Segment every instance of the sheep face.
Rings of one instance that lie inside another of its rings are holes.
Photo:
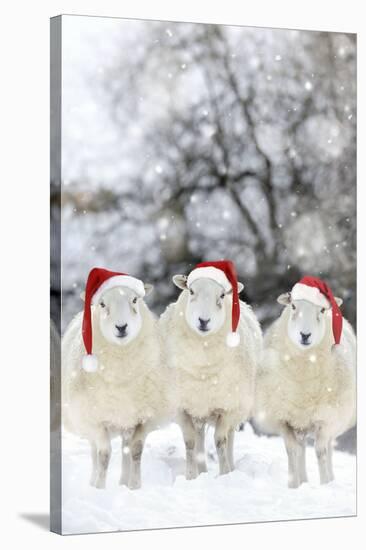
[[[302,350],[307,350],[321,343],[324,337],[326,331],[327,325],[330,321],[329,313],[330,307],[326,308],[318,306],[305,300],[293,300],[290,292],[279,296],[277,300],[280,304],[287,306],[289,308],[288,325],[288,336],[293,343]],[[343,303],[341,298],[335,297],[335,300],[339,306]]]
[[[174,283],[180,288],[188,291],[188,297],[185,312],[185,318],[188,325],[194,332],[203,337],[216,332],[222,327],[225,321],[226,315],[224,304],[226,293],[222,286],[216,282],[207,278],[197,279],[188,287],[186,282],[187,278],[182,275],[175,275],[173,278]]]
[[[292,342],[301,349],[309,349],[319,344],[324,338],[326,327],[326,309],[322,308],[304,300],[293,300],[290,305],[290,314],[288,320],[288,335]]]
[[[110,343],[123,346],[132,341],[139,334],[142,324],[142,319],[140,309],[140,302],[142,298],[130,289],[122,286],[105,291],[96,303],[98,321],[100,330],[105,339]]]
[[[226,316],[224,304],[226,293],[222,286],[212,280],[206,279],[198,279],[189,286],[189,294],[185,311],[185,319],[191,329],[201,336],[206,336],[220,330],[224,323]]]

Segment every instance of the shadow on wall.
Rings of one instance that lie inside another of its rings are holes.
[[[29,522],[42,529],[42,530],[46,530],[49,531],[50,525],[50,518],[49,514],[43,513],[22,513],[18,515],[22,519]]]

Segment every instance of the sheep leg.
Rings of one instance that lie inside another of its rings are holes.
[[[298,488],[301,482],[299,472],[299,458],[301,451],[301,446],[298,441],[292,427],[287,424],[281,424],[281,433],[284,440],[285,445],[288,457],[288,488]]]
[[[90,484],[91,486],[95,486],[97,474],[97,448],[94,442],[90,441],[91,452],[92,462],[92,472],[90,480]]]
[[[196,432],[191,416],[187,413],[184,410],[181,414],[180,423],[183,435],[186,451],[186,479],[188,480],[195,479],[198,474],[197,462],[195,445],[196,439]]]
[[[320,481],[321,484],[325,484],[331,481],[331,476],[329,470],[329,450],[330,440],[326,435],[323,427],[318,427],[315,434],[315,449],[318,462]]]
[[[201,419],[197,419],[193,419],[193,424],[196,431],[195,450],[197,462],[198,474],[207,472],[207,469],[205,453],[205,422]]]
[[[105,488],[107,472],[111,454],[111,448],[110,437],[107,428],[101,428],[97,435],[95,442],[97,451],[96,453],[97,463],[97,471],[95,481],[95,488]]]
[[[222,415],[219,415],[216,422],[215,433],[215,443],[218,457],[219,461],[219,474],[222,475],[229,473],[231,471],[228,456],[228,435],[229,429],[226,418]]]
[[[232,471],[233,471],[235,467],[234,464],[234,442],[235,430],[234,428],[230,428],[228,434],[228,459],[231,472]]]
[[[298,464],[299,478],[300,484],[308,481],[307,475],[306,464],[306,439],[304,438],[300,443],[300,451],[298,459]]]
[[[147,434],[146,431],[146,426],[140,423],[136,428],[133,434],[131,444],[131,463],[129,481],[127,486],[131,489],[137,489],[141,487],[141,462],[144,443]]]
[[[131,464],[131,441],[134,429],[122,430],[122,470],[119,484],[128,486]]]
[[[331,439],[328,444],[328,472],[330,481],[332,481],[336,478],[334,476],[333,465],[333,442]]]

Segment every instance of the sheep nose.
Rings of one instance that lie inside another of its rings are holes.
[[[119,336],[121,336],[125,335],[128,324],[127,323],[123,325],[115,325],[116,329],[118,330]]]
[[[203,319],[200,317],[199,316],[200,329],[203,330],[207,329],[207,326],[210,321],[210,317],[209,319]]]
[[[302,342],[302,344],[306,344],[310,343],[308,341],[311,335],[311,333],[304,333],[300,331],[301,338]]]

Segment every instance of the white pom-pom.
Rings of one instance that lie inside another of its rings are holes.
[[[344,354],[344,347],[342,345],[338,344],[334,344],[331,349],[331,351],[333,354],[340,355]]]
[[[228,347],[236,347],[239,345],[240,341],[240,334],[237,332],[230,332],[229,334],[228,332],[226,339],[226,343]]]
[[[96,356],[91,354],[89,355],[85,355],[82,359],[82,368],[87,372],[94,372],[97,370],[98,366],[98,360]]]

